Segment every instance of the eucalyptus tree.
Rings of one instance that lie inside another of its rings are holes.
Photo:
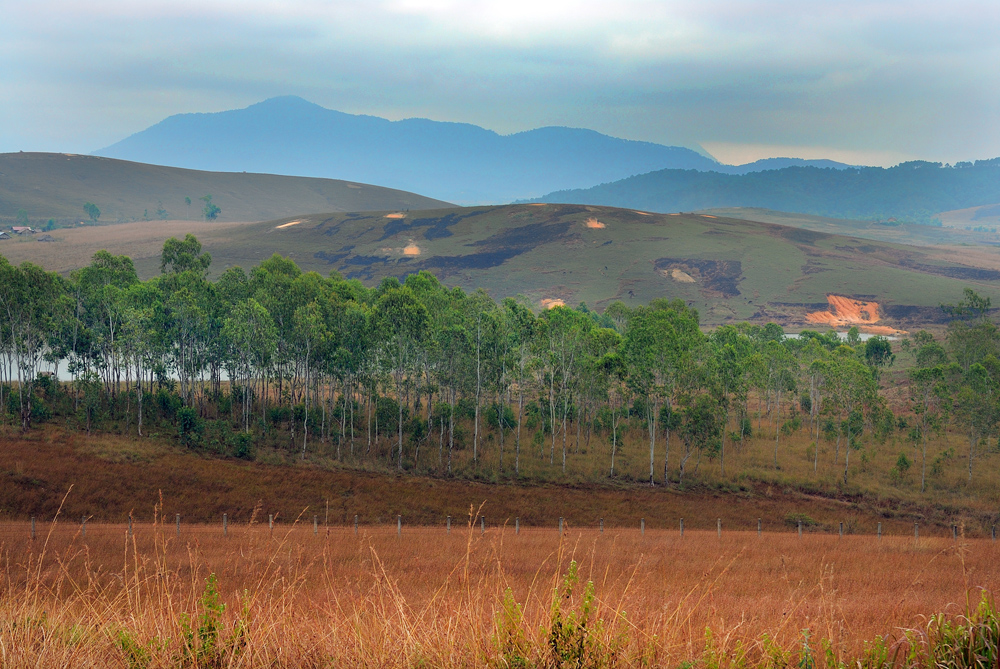
[[[139,281],[132,260],[126,256],[114,256],[106,251],[99,251],[94,255],[90,264],[74,272],[71,277],[77,300],[74,311],[80,321],[80,326],[88,331],[90,348],[87,355],[96,365],[102,377],[106,393],[110,395],[116,395],[120,384],[124,362],[122,334],[127,322],[128,305],[127,290]]]
[[[717,378],[721,395],[721,401],[723,409],[722,426],[720,433],[720,473],[725,476],[725,439],[730,419],[731,408],[735,406],[739,410],[744,409],[749,389],[749,373],[754,346],[749,336],[742,333],[734,326],[724,325],[712,332],[709,338],[717,365]],[[739,416],[741,443],[743,438],[743,411]]]
[[[661,406],[672,404],[679,376],[690,361],[690,351],[704,339],[698,327],[698,315],[681,300],[655,300],[647,307],[640,307],[632,311],[623,342],[623,351],[629,367],[629,382],[633,391],[643,400],[646,423],[649,436],[650,474],[650,486],[655,482],[655,458],[657,422]],[[666,431],[665,471],[668,463],[670,432]],[[665,474],[664,483],[670,482]]]
[[[980,442],[996,433],[998,418],[998,398],[1000,398],[1000,361],[994,355],[987,355],[982,361],[973,363],[964,374],[955,375],[956,382],[952,391],[954,417],[958,427],[965,432],[968,442],[968,481],[972,481],[974,460],[977,455]]]
[[[265,371],[269,363],[277,344],[277,333],[270,315],[254,298],[247,298],[237,303],[223,325],[222,336],[228,350],[229,371],[230,379],[242,390],[242,420],[244,432],[249,432],[253,397],[258,393],[254,390],[258,383],[264,383]]]
[[[850,454],[856,438],[860,437],[866,423],[865,418],[871,416],[881,408],[881,399],[878,393],[878,385],[871,368],[862,363],[854,350],[847,346],[839,346],[825,367],[829,401],[838,415],[837,438],[838,459],[841,433],[846,434],[845,462],[843,478],[845,485],[848,480]]]
[[[0,311],[5,317],[9,331],[10,358],[17,376],[19,410],[22,430],[29,430],[31,425],[34,385],[40,363],[48,347],[50,337],[56,332],[58,320],[66,305],[64,297],[67,287],[64,279],[28,262],[14,268],[0,255]]]
[[[908,375],[909,381],[911,408],[920,420],[919,435],[922,445],[921,480],[921,493],[926,490],[926,476],[928,433],[932,425],[937,424],[940,414],[940,405],[948,390],[945,384],[945,366],[939,363],[929,366],[917,367],[910,370]]]
[[[514,298],[506,298],[502,304],[512,354],[511,381],[517,389],[518,399],[517,419],[515,443],[515,477],[520,475],[521,434],[523,420],[525,392],[531,377],[531,365],[537,360],[535,356],[538,330],[536,317],[528,307]]]
[[[571,396],[574,384],[578,377],[578,366],[584,340],[592,325],[592,321],[573,309],[563,306],[558,306],[544,311],[542,318],[547,324],[548,354],[552,376],[550,380],[550,405],[556,394],[551,391],[554,378],[559,380],[558,395],[562,405],[562,472],[566,474],[567,462],[567,422]],[[555,431],[553,426],[553,445],[555,437]]]
[[[302,305],[301,300],[291,299],[292,288],[295,281],[303,273],[293,261],[275,254],[250,270],[249,277],[248,293],[269,312],[277,333],[276,347],[268,373],[268,377],[263,385],[265,393],[262,408],[268,403],[270,380],[272,376],[277,382],[277,390],[279,403],[286,393],[286,385],[292,377],[296,360],[294,329],[294,314],[296,309]],[[292,403],[292,389],[287,389],[287,396]]]
[[[475,386],[474,405],[473,462],[478,463],[479,457],[480,421],[482,397],[484,386],[484,373],[491,371],[484,367],[486,349],[494,343],[498,328],[496,303],[480,288],[465,300],[465,316],[468,330],[474,349],[473,357]]]
[[[787,347],[782,342],[771,339],[765,343],[763,353],[766,366],[767,389],[775,398],[775,429],[774,466],[778,468],[778,457],[780,430],[782,421],[781,408],[782,393],[787,392],[794,392],[796,385],[796,378],[798,370],[797,362]]]
[[[426,308],[416,299],[409,288],[395,284],[383,282],[384,287],[375,306],[375,314],[378,325],[378,331],[383,339],[386,351],[389,357],[392,375],[395,381],[398,410],[398,418],[397,469],[403,470],[403,404],[404,384],[419,356],[419,350],[424,343],[428,333],[428,316]]]

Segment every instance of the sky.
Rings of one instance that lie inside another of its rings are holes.
[[[0,152],[24,150],[89,153],[178,113],[238,109],[277,95],[297,95],[328,108],[395,119],[414,117],[473,123],[505,134],[550,125],[590,128],[616,137],[703,148],[725,163],[741,163],[767,157],[829,158],[855,164],[891,165],[911,158],[950,162],[1000,157],[1000,2],[971,0],[617,0],[612,2],[541,0],[0,0]]]

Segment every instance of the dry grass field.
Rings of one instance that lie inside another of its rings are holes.
[[[984,592],[995,591],[1000,573],[1000,548],[988,540],[897,537],[795,535],[748,532],[678,531],[625,529],[521,529],[480,526],[457,520],[450,534],[442,527],[367,527],[319,527],[315,535],[311,519],[268,528],[267,520],[230,525],[227,537],[219,525],[176,527],[170,515],[163,524],[136,524],[131,539],[125,525],[89,525],[84,537],[77,522],[40,526],[33,542],[27,522],[0,525],[0,664],[5,667],[286,667],[661,666],[665,667],[826,666],[877,655],[884,649],[902,661],[911,642],[920,654],[935,612],[960,617],[975,608]],[[563,586],[574,561],[579,579],[570,592]]]

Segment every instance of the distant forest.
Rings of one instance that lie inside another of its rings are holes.
[[[109,429],[134,436],[168,433],[190,448],[253,460],[257,446],[265,443],[305,458],[318,453],[337,461],[374,462],[396,469],[452,474],[460,451],[465,469],[480,467],[487,450],[494,476],[519,477],[526,447],[555,475],[566,474],[567,453],[600,441],[601,470],[614,478],[624,432],[648,444],[648,482],[683,482],[689,458],[717,460],[725,473],[727,452],[753,435],[773,441],[774,467],[785,457],[783,442],[794,434],[834,445],[847,482],[853,452],[902,432],[921,456],[920,485],[926,484],[928,444],[946,427],[967,438],[968,478],[977,458],[1000,433],[1000,332],[988,318],[990,303],[970,290],[950,311],[954,318],[944,345],[923,331],[901,343],[911,357],[906,405],[891,407],[879,380],[896,357],[889,340],[809,332],[787,339],[779,325],[736,324],[702,332],[697,312],[678,300],[660,300],[633,308],[615,302],[602,313],[560,306],[536,314],[524,301],[446,287],[425,271],[368,288],[357,281],[302,272],[293,261],[276,255],[248,271],[233,266],[213,282],[206,278],[211,259],[194,236],[165,242],[159,276],[141,282],[129,257],[101,252],[67,279],[30,264],[13,266],[0,256],[1,351],[0,408],[24,430],[59,415],[82,430]],[[69,378],[55,379],[45,365],[59,363]],[[810,467],[818,467],[819,449],[812,448]]]
[[[1000,203],[1000,157],[996,159],[957,163],[953,166],[921,161],[907,162],[891,168],[867,167],[840,169],[809,167],[794,167],[735,175],[689,170],[661,170],[586,189],[557,191],[536,201],[612,206],[662,212],[692,211],[728,207],[756,207],[845,219],[912,222],[941,225],[934,217],[939,212]]]

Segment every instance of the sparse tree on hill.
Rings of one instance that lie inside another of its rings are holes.
[[[83,209],[93,223],[97,222],[101,215],[100,209],[93,203],[88,202],[83,205]]]

